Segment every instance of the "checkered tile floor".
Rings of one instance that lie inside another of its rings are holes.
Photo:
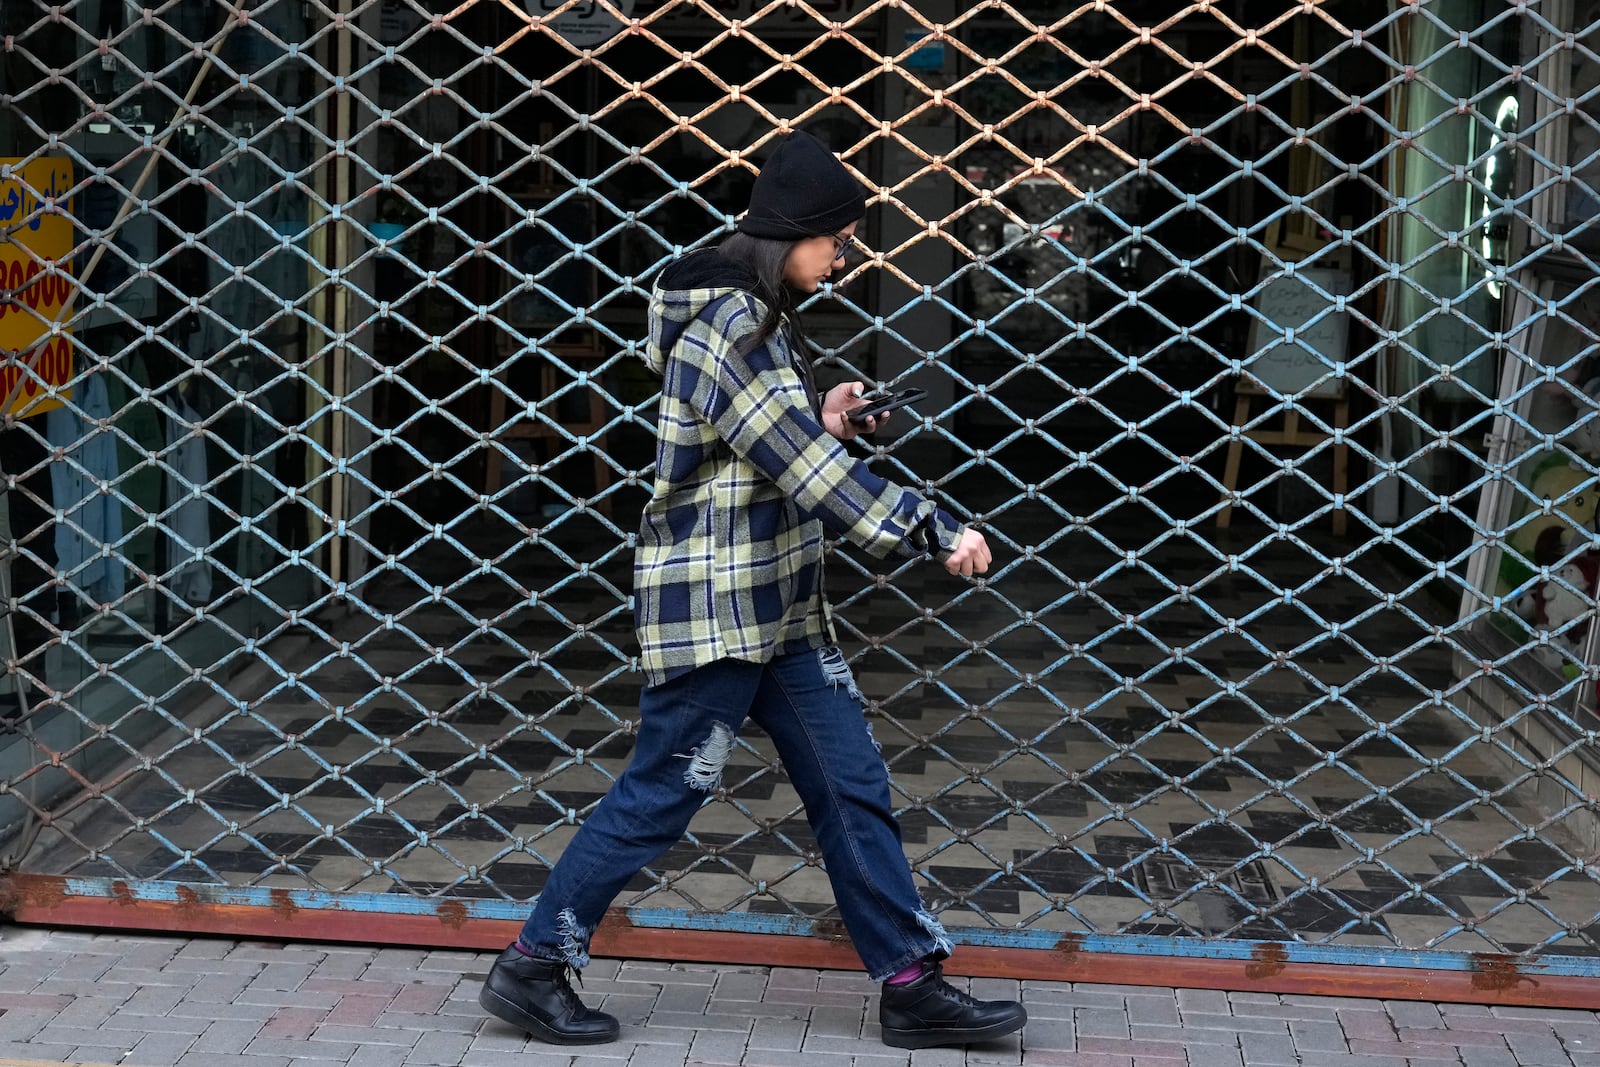
[[[906,849],[947,926],[1262,938],[1480,951],[1596,952],[1596,877],[1560,824],[1543,821],[1532,805],[1533,789],[1436,693],[1451,685],[1449,653],[1428,628],[1452,615],[1386,555],[1306,529],[1297,540],[1243,525],[1231,530],[1063,521],[1047,508],[1020,503],[993,520],[999,570],[988,585],[971,585],[923,563],[878,565],[841,550],[830,567],[830,593],[901,803]],[[615,534],[576,514],[532,540],[483,526],[403,555],[407,571],[375,575],[365,587],[366,611],[326,618],[265,651],[294,677],[258,667],[234,683],[249,710],[192,718],[205,732],[154,746],[159,768],[125,776],[68,838],[47,829],[28,868],[37,872],[525,899],[537,893],[574,824],[627,763],[637,697],[627,596],[632,559]],[[632,883],[619,904],[829,917],[832,898],[800,807],[765,739],[750,727],[724,777],[725,792],[700,812],[688,838]],[[467,556],[492,559],[502,574],[473,573]],[[1408,609],[1372,609],[1394,593]],[[1346,557],[1335,569],[1316,554]]]

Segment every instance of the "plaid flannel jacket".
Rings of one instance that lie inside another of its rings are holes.
[[[813,402],[807,373],[781,331],[742,354],[740,341],[755,332],[767,308],[739,282],[753,282],[743,268],[713,253],[696,253],[663,273],[652,293],[646,362],[663,377],[655,483],[644,512],[634,565],[636,626],[647,683],[653,685],[724,657],[756,662],[836,642],[821,585],[825,530],[842,536],[874,556],[933,554],[943,560],[958,546],[963,525],[931,502],[880,477],[824,430]]]

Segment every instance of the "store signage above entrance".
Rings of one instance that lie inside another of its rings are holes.
[[[581,47],[592,47],[609,39],[622,29],[624,24],[609,10],[597,0],[582,0],[561,10],[564,0],[525,0],[528,11],[572,44]],[[626,18],[633,16],[634,0],[611,0],[611,5]]]

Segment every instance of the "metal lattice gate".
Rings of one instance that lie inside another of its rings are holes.
[[[1600,24],[1574,0],[1296,3],[827,0],[605,3],[288,0],[212,4],[18,0],[0,8],[0,203],[6,291],[0,314],[6,685],[0,771],[12,916],[37,921],[497,945],[628,754],[638,702],[628,582],[635,523],[651,483],[654,386],[636,360],[650,278],[675,256],[725,233],[773,136],[799,126],[823,135],[872,190],[862,261],[808,309],[825,373],[928,388],[930,401],[867,449],[879,471],[931,491],[988,531],[999,566],[972,585],[912,563],[881,573],[841,545],[830,580],[926,898],[979,966],[1026,974],[1116,976],[1288,988],[1347,964],[1390,992],[1594,1003],[1597,953],[1596,516]],[[630,886],[600,941],[618,951],[847,961],[814,842],[764,738],[750,734],[684,843]],[[1140,973],[1149,955],[1188,961]]]

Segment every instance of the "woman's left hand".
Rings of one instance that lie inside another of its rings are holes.
[[[824,428],[833,436],[843,441],[853,440],[859,433],[871,433],[890,417],[890,412],[878,417],[870,417],[862,424],[854,423],[847,417],[847,413],[868,403],[862,397],[865,386],[860,382],[847,382],[836,386],[828,391],[824,398],[822,407]]]

